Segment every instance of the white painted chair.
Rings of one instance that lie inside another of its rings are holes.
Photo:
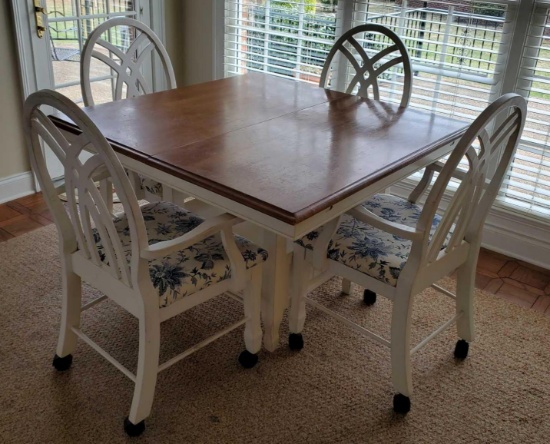
[[[80,71],[82,96],[85,106],[91,106],[95,104],[91,78],[92,58],[110,67],[111,74],[117,80],[112,91],[112,100],[116,101],[125,98],[130,98],[155,92],[143,74],[143,67],[152,60],[152,56],[156,52],[164,70],[167,85],[170,90],[177,87],[174,70],[167,52],[159,38],[148,26],[137,20],[125,17],[117,17],[105,21],[90,33],[84,45],[80,61],[81,65]],[[162,199],[172,201],[174,191],[151,179],[136,175],[130,175],[138,192],[138,197],[142,197],[150,201],[156,201]],[[124,29],[128,35],[135,35],[135,38],[126,51],[109,41],[117,30]]]
[[[324,64],[319,83],[319,87],[334,89],[368,98],[370,89],[373,99],[387,101],[392,100],[399,101],[400,107],[407,107],[410,101],[412,90],[412,70],[410,57],[406,47],[397,34],[382,25],[369,23],[351,29],[342,35],[335,43],[331,49]],[[342,291],[350,293],[351,284],[348,279],[342,279]],[[344,56],[348,63],[340,63],[340,58]]]
[[[443,167],[427,197],[424,207],[408,200],[385,194],[376,195],[366,203],[306,236],[295,244],[291,308],[289,315],[289,346],[297,351],[303,347],[302,331],[306,315],[305,306],[307,302],[369,338],[391,348],[392,379],[395,392],[393,407],[396,412],[404,414],[409,411],[412,386],[410,356],[430,340],[456,322],[459,339],[454,352],[456,359],[466,359],[470,342],[474,339],[473,306],[475,275],[483,225],[488,212],[499,190],[514,153],[525,122],[526,104],[523,98],[515,94],[506,94],[488,106],[473,123],[461,139]],[[366,305],[374,304],[378,292],[393,302],[390,341],[354,323],[307,297],[307,293],[335,275],[340,276],[367,288],[364,296]],[[415,346],[410,348],[410,322],[414,295],[430,286],[456,300],[456,314]],[[437,212],[450,180],[463,157],[467,159],[468,167],[447,208],[439,216]],[[458,269],[456,296],[433,283]],[[498,165],[492,177],[486,180],[488,165],[497,160]],[[477,140],[480,145],[479,153],[472,146]]]
[[[371,90],[373,99],[387,101],[396,100],[403,108],[409,104],[412,88],[412,69],[409,55],[405,46],[397,34],[382,25],[370,23],[358,26],[346,32],[336,41],[328,55],[322,71],[319,83],[320,87],[333,89],[367,98]],[[346,57],[348,63],[339,63],[342,57]]]
[[[134,382],[135,388],[129,416],[125,421],[125,430],[130,435],[137,435],[144,431],[144,420],[150,413],[158,373],[221,336],[244,324],[245,349],[238,358],[242,365],[249,368],[256,364],[262,340],[260,316],[261,269],[268,253],[243,238],[234,236],[231,227],[241,220],[227,213],[205,220],[169,202],[149,203],[140,207],[130,181],[112,148],[90,119],[73,102],[57,92],[44,90],[28,96],[24,110],[28,149],[32,165],[58,229],[62,270],[63,301],[60,334],[53,365],[58,370],[67,370],[71,365],[77,339],[82,339]],[[234,293],[243,290],[244,318],[166,362],[159,365],[160,323],[197,305],[229,291]],[[84,333],[80,327],[81,312],[94,306],[108,297],[139,319],[139,354],[136,375],[124,367]],[[67,115],[83,132],[70,143],[41,110],[43,105]],[[65,185],[63,190],[55,188],[48,174],[40,140],[50,148],[64,165]],[[93,182],[110,179],[115,186],[124,211],[114,216],[109,212],[107,203]],[[101,291],[105,295],[81,307],[81,280]],[[66,190],[68,203],[66,209],[57,195]],[[96,153],[85,161],[79,160],[84,150]]]

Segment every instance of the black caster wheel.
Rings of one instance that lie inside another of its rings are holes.
[[[301,333],[293,333],[289,334],[289,348],[292,350],[298,351],[302,349],[304,345],[304,343],[303,338]]]
[[[240,354],[238,359],[240,364],[245,368],[252,368],[257,364],[258,360],[258,356],[259,355],[250,353],[247,349]]]
[[[61,371],[65,371],[67,370],[71,367],[73,356],[70,354],[64,357],[60,357],[57,355],[55,355],[52,364],[56,370]]]
[[[408,413],[410,410],[411,405],[410,400],[410,398],[401,394],[395,394],[393,400],[393,408],[396,413],[404,415]]]
[[[469,349],[469,343],[466,341],[461,339],[457,341],[454,352],[455,359],[456,358],[460,360],[464,360],[467,357]]]
[[[133,424],[129,419],[127,416],[124,421],[124,429],[127,435],[131,437],[135,437],[139,436],[144,432],[145,428],[145,424],[144,420],[143,420],[137,424]]]
[[[372,290],[365,289],[363,295],[363,299],[364,303],[368,306],[374,305],[376,301],[377,296],[375,292],[371,291]]]

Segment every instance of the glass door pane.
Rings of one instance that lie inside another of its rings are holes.
[[[80,55],[88,35],[100,24],[113,17],[127,17],[136,18],[140,0],[47,0],[48,26],[54,84],[54,88],[77,103],[82,104],[82,98],[80,84]],[[96,104],[112,100],[113,81],[114,77],[107,65],[92,62],[92,82]],[[117,27],[107,38],[118,47],[125,51],[134,39],[126,27]]]

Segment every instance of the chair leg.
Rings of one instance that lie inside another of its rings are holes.
[[[351,282],[349,279],[343,278],[342,281],[342,287],[341,292],[344,294],[349,295],[351,292]]]
[[[394,398],[394,409],[398,413],[407,413],[410,408],[410,400],[408,399],[411,395],[413,390],[412,381],[409,344],[410,340],[410,324],[412,300],[410,294],[397,294],[393,303],[391,327],[391,356],[392,378],[393,385],[397,394]]]
[[[244,338],[246,349],[239,357],[239,362],[246,368],[252,368],[257,363],[258,359],[257,355],[261,348],[262,342],[262,335],[260,311],[261,307],[261,275],[262,271],[261,267],[256,267],[250,270],[251,274],[250,279],[244,291],[244,310],[247,321],[245,325]]]
[[[62,314],[60,330],[56,352],[53,365],[59,370],[65,370],[69,368],[72,360],[72,354],[75,349],[77,341],[77,336],[72,329],[80,327],[81,303],[81,277],[68,269],[68,260],[63,260],[62,267],[63,270],[62,275]]]
[[[462,313],[462,315],[457,321],[457,332],[458,336],[467,342],[473,341],[475,333],[474,329],[473,310],[473,306],[475,282],[477,259],[478,252],[475,254],[470,253],[468,260],[457,270],[457,282],[456,305],[457,313]]]
[[[129,435],[134,436],[142,433],[144,429],[144,425],[143,421],[150,413],[153,401],[158,371],[160,342],[160,322],[158,313],[158,309],[150,308],[148,311],[146,308],[140,317],[139,324],[139,353],[136,378],[133,398],[129,416],[125,422],[125,430]]]

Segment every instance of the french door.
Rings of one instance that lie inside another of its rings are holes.
[[[149,26],[162,37],[164,2],[156,0],[12,0],[20,62],[20,70],[25,97],[35,91],[46,88],[57,90],[78,104],[82,104],[80,81],[80,55],[88,35],[101,23],[113,17],[128,17],[138,19]],[[107,69],[97,69],[93,74],[92,80],[95,89],[101,93],[99,102],[111,100],[115,77],[108,67]],[[108,38],[114,44],[122,49],[128,48],[132,41],[133,37],[130,31],[119,27]],[[55,156],[46,150],[46,158],[49,172],[53,179],[63,176],[61,165]],[[156,79],[160,82],[163,76],[154,76],[154,66],[150,65],[148,71],[143,74],[150,79]]]

